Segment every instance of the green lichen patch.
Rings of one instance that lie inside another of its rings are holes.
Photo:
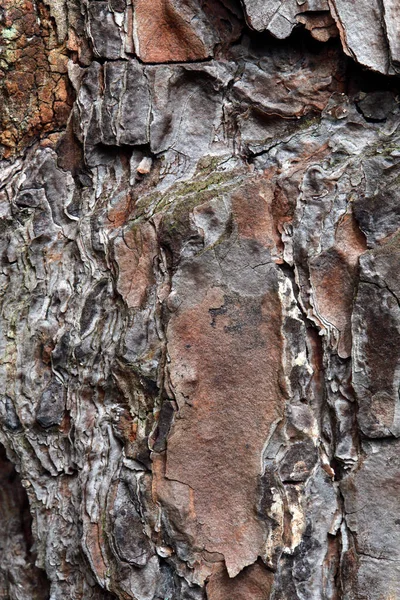
[[[165,210],[170,211],[177,217],[180,213],[190,212],[195,207],[218,196],[222,193],[229,193],[238,183],[243,173],[242,169],[223,170],[221,166],[224,160],[220,158],[207,156],[199,161],[197,169],[192,178],[186,181],[179,181],[164,192],[156,191],[142,197],[135,206],[136,218],[149,218]]]

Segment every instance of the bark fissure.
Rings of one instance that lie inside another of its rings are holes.
[[[376,0],[360,8],[342,0],[314,0],[300,6],[293,0],[150,0],[62,0],[50,6],[1,0],[0,209],[0,440],[17,466],[21,481],[2,451],[1,598],[67,598],[155,600],[319,600],[397,598],[400,587],[400,464],[398,457],[400,430],[399,193],[400,161],[397,7],[393,0]]]

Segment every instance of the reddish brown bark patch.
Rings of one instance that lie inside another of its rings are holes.
[[[0,0],[0,6],[3,16],[0,31],[2,50],[0,61],[0,153],[6,158],[25,147],[33,137],[49,133],[65,126],[71,107],[72,102],[66,76],[67,66],[66,48],[58,43],[55,29],[47,9],[40,3],[36,4],[26,0]]]
[[[136,36],[136,50],[141,59],[146,62],[154,62],[158,63],[180,61],[190,61],[208,58],[210,52],[199,35],[192,27],[189,21],[185,19],[185,15],[180,13],[170,0],[152,0],[149,4],[149,0],[134,0],[134,13]]]
[[[210,580],[207,586],[207,600],[268,600],[270,597],[274,576],[272,572],[267,570],[261,562],[258,562],[245,569],[234,579],[230,579],[226,571],[222,571],[213,575]]]
[[[263,469],[263,450],[274,425],[282,416],[285,398],[282,381],[282,367],[281,300],[278,292],[280,272],[274,262],[276,230],[272,213],[273,187],[266,177],[254,177],[240,185],[220,206],[215,198],[193,209],[188,203],[186,215],[191,226],[182,231],[181,244],[176,248],[172,289],[167,304],[171,312],[167,330],[168,372],[178,411],[167,442],[167,453],[162,468],[154,469],[153,493],[169,523],[183,534],[198,580],[202,581],[213,572],[213,563],[225,561],[229,576],[234,577],[264,553],[268,527],[259,514],[259,479]],[[165,230],[171,229],[175,216],[172,212],[163,224]]]
[[[141,308],[146,299],[149,291],[151,287],[155,282],[153,270],[153,262],[157,253],[157,247],[155,233],[153,227],[148,223],[137,226],[134,226],[123,233],[122,237],[117,240],[115,246],[115,256],[119,271],[117,287],[129,308]]]
[[[168,333],[171,362],[171,377],[177,396],[188,399],[180,408],[180,414],[168,443],[166,477],[188,485],[193,495],[193,507],[197,522],[196,545],[210,553],[223,554],[230,575],[234,576],[245,566],[253,563],[263,550],[265,529],[256,514],[258,477],[261,473],[262,450],[271,430],[271,426],[282,413],[282,397],[278,385],[281,355],[280,316],[280,301],[274,292],[268,292],[253,299],[228,294],[220,287],[210,286],[203,299],[191,308],[180,310],[172,317]]]
[[[150,63],[186,62],[206,59],[223,53],[231,43],[239,38],[243,27],[243,20],[240,6],[236,0],[201,0],[197,3],[172,0],[134,0],[134,19],[133,34],[135,42],[135,50],[142,61]]]
[[[238,229],[238,233],[241,237],[257,241],[262,246],[269,249],[275,262],[281,263],[283,247],[281,239],[281,224],[289,219],[285,214],[287,207],[280,205],[278,196],[269,174],[265,176],[255,178],[243,184],[238,191],[232,197],[232,209]]]

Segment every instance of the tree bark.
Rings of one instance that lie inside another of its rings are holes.
[[[394,0],[307,0],[49,0],[0,0],[1,51],[0,134],[1,317],[0,322],[0,598],[14,600],[87,600],[394,600],[400,597],[400,278],[399,4]]]

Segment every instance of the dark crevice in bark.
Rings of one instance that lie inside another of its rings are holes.
[[[0,598],[5,600],[20,597],[22,585],[24,597],[33,600],[47,600],[49,596],[49,583],[43,570],[35,566],[36,557],[32,532],[32,518],[30,513],[27,493],[22,485],[20,477],[11,461],[7,458],[4,446],[0,444]]]

